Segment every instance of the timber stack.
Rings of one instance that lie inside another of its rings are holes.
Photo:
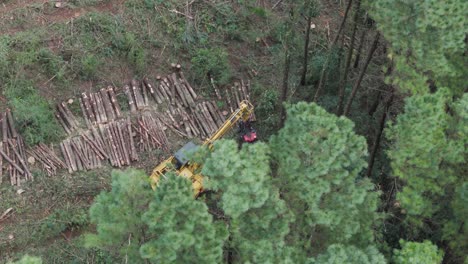
[[[33,164],[37,162],[41,165],[43,171],[47,173],[48,176],[56,175],[58,169],[67,169],[66,165],[55,153],[54,149],[42,143],[40,143],[26,152],[29,154],[28,162]]]
[[[149,151],[156,148],[160,148],[169,154],[169,143],[165,133],[164,132],[165,129],[161,123],[159,119],[153,117],[150,112],[145,112],[137,118],[137,123],[133,125],[134,129],[136,132],[137,138],[136,140],[139,151]]]
[[[95,169],[101,167],[104,161],[109,161],[111,165],[118,168],[130,165],[132,161],[138,161],[138,155],[135,146],[130,118],[118,121],[112,121],[105,124],[99,124],[97,128],[93,127],[89,130],[84,132],[80,135],[72,138],[67,139],[61,142],[60,147],[63,155],[65,159],[66,167],[70,173],[78,171]]]
[[[64,102],[57,104],[56,108],[57,110],[55,114],[56,117],[59,122],[67,134],[70,134],[75,130],[79,128],[79,124],[77,120],[73,114],[70,110],[65,102]]]
[[[15,129],[13,117],[10,109],[7,109],[5,113],[1,113],[2,140],[0,143],[0,183],[2,182],[4,170],[9,177],[11,186],[12,185],[20,186],[23,181],[33,180],[33,176],[30,171],[27,163],[24,140]]]
[[[80,100],[80,105],[83,115],[85,121],[88,128],[90,128],[94,125],[98,124],[102,124],[116,120],[121,117],[121,111],[120,106],[117,100],[116,94],[113,87],[110,86],[106,88],[102,88],[99,92],[93,93],[82,93]]]

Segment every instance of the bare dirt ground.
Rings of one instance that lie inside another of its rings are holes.
[[[112,1],[108,1],[104,3],[82,7],[75,7],[67,2],[40,0],[13,0],[0,5],[0,21],[9,21],[11,26],[0,27],[0,35],[9,34],[14,34],[20,31],[31,29],[38,26],[44,26],[56,23],[65,23],[93,11],[98,12],[109,12],[115,14],[121,11],[124,0]],[[16,25],[15,20],[19,20],[21,16],[28,16],[33,19],[22,25]],[[57,3],[60,7],[55,7]]]

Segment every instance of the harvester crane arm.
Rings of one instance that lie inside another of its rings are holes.
[[[163,177],[166,172],[173,170],[180,176],[188,178],[192,180],[193,187],[195,195],[198,195],[203,190],[202,181],[202,175],[196,173],[200,167],[200,165],[186,160],[184,152],[192,150],[196,147],[192,142],[189,142],[172,156],[165,160],[155,167],[149,179],[154,190],[156,188],[161,177]],[[235,110],[223,124],[218,129],[213,135],[204,141],[203,146],[207,146],[211,149],[213,147],[213,143],[221,138],[227,133],[241,120],[245,122],[249,121],[254,109],[253,105],[249,101],[245,100],[239,103],[239,108]]]

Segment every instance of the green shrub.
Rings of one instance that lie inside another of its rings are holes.
[[[35,144],[39,142],[50,142],[60,139],[62,129],[57,122],[54,116],[54,112],[47,101],[39,95],[38,91],[32,86],[31,82],[24,80],[20,80],[13,83],[8,84],[5,91],[5,95],[8,99],[9,103],[13,110],[16,126],[19,131],[25,139],[26,143],[31,144]]]
[[[81,59],[81,66],[80,73],[82,77],[86,80],[90,80],[95,78],[97,74],[98,68],[100,64],[99,60],[96,56],[92,55],[87,55]]]
[[[50,50],[46,48],[43,48],[38,51],[37,52],[37,61],[44,71],[48,76],[55,76],[55,79],[59,80],[63,80],[63,79],[65,75],[65,66],[64,68],[65,63],[61,57],[56,55]]]
[[[223,85],[229,83],[231,76],[231,70],[228,61],[228,54],[224,49],[220,48],[215,48],[209,49],[205,48],[201,48],[196,50],[191,60],[192,64],[192,70],[195,75],[202,76],[211,76],[218,84]]]
[[[76,210],[70,209],[60,209],[51,214],[47,218],[42,224],[40,228],[40,235],[43,237],[53,237],[67,230],[71,230],[82,227],[88,225],[89,220],[88,219],[87,211],[84,207]]]

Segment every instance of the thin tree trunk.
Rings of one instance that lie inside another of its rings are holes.
[[[365,74],[368,66],[378,45],[380,34],[378,31],[376,34],[372,45],[367,56],[365,63],[362,68],[360,72],[357,80],[353,87],[351,94],[348,100],[344,111],[344,115],[347,116],[349,113],[354,98],[359,88]]]
[[[360,42],[357,50],[356,57],[354,63],[353,68],[357,68],[359,65],[360,58],[361,52],[365,39],[366,33],[367,33],[367,29],[364,29],[361,34],[360,38]]]
[[[285,52],[285,60],[284,67],[282,88],[281,101],[282,104],[286,101],[288,92],[289,73],[290,67],[290,55],[288,49],[288,47],[286,47]],[[283,127],[286,117],[286,110],[283,104],[281,107],[280,123],[280,127]]]
[[[323,66],[320,77],[319,83],[315,93],[313,101],[315,102],[317,101],[326,79],[326,69],[327,69],[330,57],[330,54],[328,54]],[[345,25],[350,8],[352,4],[352,0],[349,0],[348,4],[345,11],[344,16],[337,33],[331,44],[330,43],[329,49],[333,48],[338,40]]]
[[[381,97],[380,99],[381,95],[381,91],[379,90],[377,94],[376,98],[374,102],[371,106],[368,112],[369,115],[372,116],[373,116],[373,115],[376,111],[379,104]],[[379,88],[383,88],[381,87],[383,86],[379,87]]]
[[[335,45],[338,40],[341,33],[345,25],[349,11],[352,5],[352,0],[349,0],[348,4],[345,11],[344,16],[337,33],[333,41],[330,46],[331,47]]]
[[[304,49],[304,53],[303,70],[300,84],[303,85],[305,85],[306,81],[306,77],[308,65],[308,52],[310,36],[311,26],[310,27],[312,18],[309,14],[307,21],[307,25],[306,32]]]
[[[379,147],[382,134],[385,127],[385,123],[387,115],[388,110],[393,100],[393,89],[389,98],[386,102],[385,104],[384,111],[380,120],[380,124],[378,132],[372,148],[371,153],[369,160],[367,173],[367,177],[371,177],[376,155]]]
[[[348,51],[346,59],[344,71],[341,80],[340,78],[339,89],[339,98],[337,112],[337,116],[341,116],[343,112],[343,107],[346,83],[350,65],[354,48],[355,38],[357,27],[359,16],[360,7],[361,1],[357,0],[355,12],[353,20],[353,28],[351,38],[351,42]]]

